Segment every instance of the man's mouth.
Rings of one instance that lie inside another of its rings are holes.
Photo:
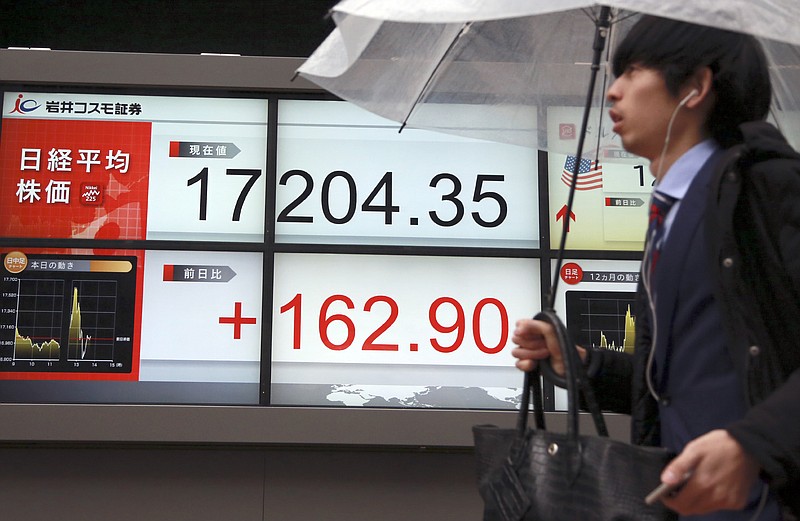
[[[613,123],[614,123],[613,128],[613,132],[618,132],[619,127],[622,120],[623,119],[621,115],[616,111],[612,109],[610,110],[609,111],[609,116]]]

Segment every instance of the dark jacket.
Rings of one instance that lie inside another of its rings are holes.
[[[743,143],[725,151],[718,163],[709,190],[710,197],[705,216],[705,230],[709,243],[709,271],[715,278],[716,298],[721,307],[728,343],[728,351],[748,402],[748,411],[743,418],[725,427],[761,465],[765,478],[796,517],[800,517],[800,155],[791,148],[777,129],[766,123],[755,122],[742,125]],[[607,351],[591,351],[587,361],[594,389],[604,409],[631,414],[631,441],[636,444],[659,445],[658,406],[647,390],[644,373],[650,348],[650,323],[644,291],[637,294],[636,348],[633,356]],[[631,389],[630,395],[621,389]]]

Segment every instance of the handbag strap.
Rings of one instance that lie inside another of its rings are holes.
[[[522,438],[528,427],[528,416],[527,412],[529,409],[530,401],[532,398],[534,406],[533,409],[535,421],[535,428],[539,430],[546,430],[541,382],[541,374],[538,366],[524,375],[523,391],[521,396],[520,409],[521,413],[518,414],[517,427],[518,438]]]
[[[543,402],[541,390],[541,370],[547,379],[562,387],[566,387],[568,399],[567,416],[567,433],[576,440],[579,434],[578,418],[579,410],[579,391],[583,396],[599,436],[608,437],[608,431],[600,408],[590,384],[587,373],[566,327],[553,310],[546,310],[537,314],[534,319],[547,322],[553,327],[561,348],[565,367],[565,376],[561,377],[557,375],[548,361],[540,362],[534,370],[525,374],[517,427],[520,438],[527,428],[527,421],[529,404],[528,399],[532,394],[535,422],[538,429],[545,429]]]

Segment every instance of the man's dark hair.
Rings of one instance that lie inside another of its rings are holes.
[[[709,67],[713,74],[712,89],[716,100],[707,122],[708,131],[724,147],[728,147],[742,140],[737,125],[749,121],[764,120],[768,114],[772,93],[766,58],[760,44],[750,35],[652,16],[643,16],[631,29],[616,50],[612,63],[614,75],[619,76],[630,66],[635,64],[660,71],[665,79],[667,90],[677,98],[681,86],[701,67]]]

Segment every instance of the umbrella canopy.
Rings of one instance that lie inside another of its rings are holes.
[[[488,2],[469,0],[343,0],[331,10],[337,27],[297,72],[345,100],[403,125],[565,153],[574,152],[576,125],[586,103],[599,3],[574,0],[495,0]],[[641,12],[753,34],[762,42],[769,61],[774,93],[771,117],[797,148],[800,143],[800,31],[795,26],[800,17],[800,2],[792,0],[609,0],[602,4],[613,8],[604,57],[605,61]],[[603,65],[591,99],[592,116],[586,133],[586,150],[620,149],[604,106],[604,93],[611,79]]]

